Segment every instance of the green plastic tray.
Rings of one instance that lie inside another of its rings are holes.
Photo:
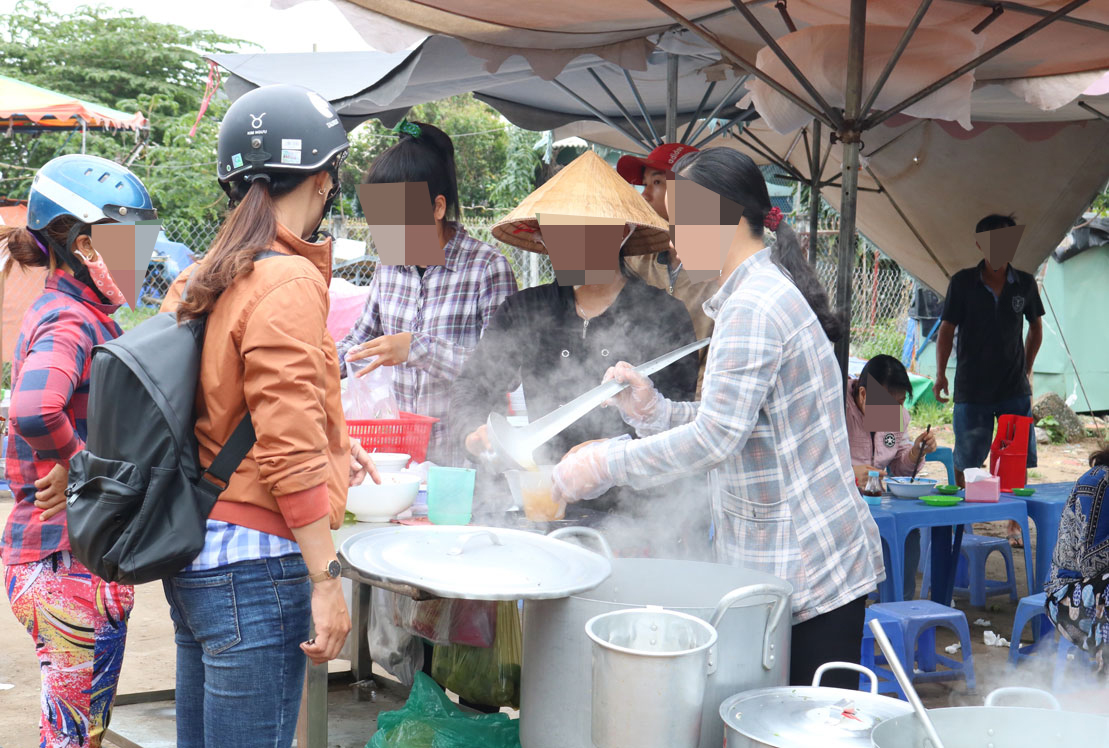
[[[953,506],[963,501],[963,497],[946,495],[927,495],[919,498],[921,501],[931,506],[946,507]]]

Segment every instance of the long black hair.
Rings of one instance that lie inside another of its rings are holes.
[[[751,158],[735,149],[714,148],[688,154],[680,159],[674,166],[675,172],[694,181],[741,206],[753,238],[762,238],[764,230],[764,220],[772,208],[765,180],[761,172]],[[806,258],[795,233],[786,221],[782,220],[775,231],[776,240],[771,252],[771,260],[785,272],[805,298],[829,339],[834,342],[842,337],[845,327],[843,316],[831,307],[826,291]]]
[[[449,136],[438,128],[426,123],[412,122],[420,129],[419,137],[401,131],[399,141],[375,159],[364,176],[363,182],[368,184],[383,183],[427,182],[432,203],[441,194],[446,202],[446,220],[460,221],[461,213],[457,181],[454,146]]]

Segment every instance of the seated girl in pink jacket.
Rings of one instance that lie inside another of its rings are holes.
[[[847,387],[846,412],[850,452],[857,483],[865,487],[868,472],[874,470],[893,476],[909,476],[923,456],[935,450],[937,441],[931,432],[923,433],[914,440],[909,440],[905,431],[869,431],[864,424],[869,385],[873,391],[875,385],[882,386],[902,409],[911,387],[907,371],[901,362],[892,356],[880,355],[870,358],[857,379],[849,379]],[[920,554],[919,531],[913,531],[907,538],[905,553],[905,580],[904,599],[912,599],[915,592],[915,576]],[[907,429],[909,420],[908,414],[902,410],[901,421]]]

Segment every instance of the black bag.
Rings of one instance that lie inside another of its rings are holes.
[[[71,458],[66,513],[71,552],[96,575],[112,583],[139,584],[173,576],[195,559],[204,546],[207,519],[219,495],[256,440],[249,411],[206,471],[200,467],[195,432],[195,402],[206,319],[194,319],[178,326],[174,313],[158,314],[115,340],[93,347],[85,449]],[[256,256],[256,260],[281,254],[271,251]]]

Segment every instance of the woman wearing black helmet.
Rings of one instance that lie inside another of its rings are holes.
[[[208,316],[198,390],[196,435],[202,464],[208,465],[247,413],[258,438],[219,498],[209,518],[205,547],[189,567],[164,583],[178,642],[176,708],[179,746],[290,746],[295,731],[307,655],[317,664],[336,657],[350,628],[331,531],[342,523],[348,486],[376,472],[362,448],[348,439],[340,401],[338,359],[326,326],[331,260],[331,237],[317,240],[319,225],[338,189],[337,172],[350,146],[336,113],[320,95],[295,86],[274,85],[248,92],[230,107],[219,130],[218,175],[233,208],[215,240],[192,274],[177,280],[163,306],[184,319]],[[310,621],[316,637],[308,642]]]

